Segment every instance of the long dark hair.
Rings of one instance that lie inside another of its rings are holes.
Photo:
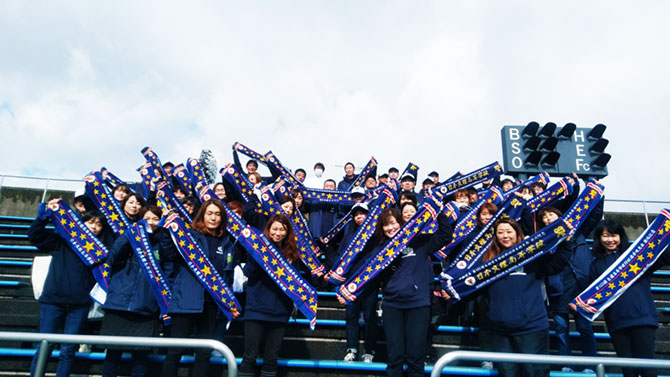
[[[503,217],[497,220],[493,226],[493,241],[491,245],[482,257],[482,261],[485,262],[490,260],[496,257],[506,249],[501,245],[496,236],[496,233],[499,226],[503,224],[508,224],[515,230],[516,234],[516,240],[515,245],[523,241],[524,237],[523,231],[520,225],[516,221],[509,217]]]
[[[94,218],[99,220],[102,225],[102,228],[99,235],[95,236],[104,243],[105,243],[107,236],[111,231],[109,226],[104,215],[100,211],[96,210],[92,210],[84,213],[80,220],[84,223]]]
[[[204,202],[196,214],[190,226],[195,230],[203,234],[208,234],[217,237],[221,237],[226,233],[227,218],[224,206],[219,199],[210,199]],[[204,220],[204,216],[207,209],[210,205],[214,205],[220,210],[221,220],[222,220],[218,228],[213,231],[206,227]]]
[[[125,212],[125,207],[128,200],[133,197],[139,202],[142,207],[146,206],[146,202],[145,200],[140,194],[136,193],[129,193],[124,199],[121,203],[121,211],[122,211],[129,217]],[[139,210],[137,215],[133,218],[129,219],[134,222],[139,219],[140,219],[139,214]]]
[[[121,191],[125,193],[126,195],[130,195],[132,192],[127,184],[123,183],[118,185],[113,188],[112,193],[113,194],[117,191]]]
[[[397,209],[393,208],[387,208],[381,212],[378,218],[378,222],[375,231],[373,235],[373,239],[380,244],[381,244],[385,241],[386,237],[382,228],[390,222],[390,218],[395,218],[395,219],[401,227],[404,223],[401,213]]]
[[[138,219],[143,219],[145,214],[148,212],[150,212],[157,216],[159,219],[162,218],[162,211],[157,206],[153,205],[147,205],[142,208],[138,213]]]
[[[290,191],[291,196],[293,199],[295,205],[295,198],[299,195],[300,195],[302,199],[302,203],[301,204],[298,208],[301,212],[305,212],[305,203],[304,196],[300,190],[296,188],[291,188]]]
[[[294,262],[299,258],[299,254],[295,238],[295,235],[289,218],[282,214],[275,214],[267,222],[263,232],[268,239],[270,239],[270,229],[273,223],[278,222],[284,226],[286,230],[286,235],[282,241],[278,244],[283,256],[287,258],[289,262]]]
[[[629,241],[625,230],[622,224],[615,220],[611,219],[604,219],[597,224],[594,231],[592,250],[593,253],[596,258],[602,258],[608,253],[604,246],[602,245],[601,240],[602,233],[606,230],[611,234],[618,234],[620,238],[620,243],[616,251],[619,252],[627,249],[629,245]]]
[[[285,196],[280,196],[277,198],[277,202],[281,205],[280,206],[285,203],[290,202],[292,203],[293,211],[294,212],[290,214],[291,216],[296,213],[296,204],[292,196],[290,195],[283,195]]]

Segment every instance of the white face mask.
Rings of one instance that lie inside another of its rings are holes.
[[[316,176],[317,177],[321,177],[323,173],[324,170],[322,169],[315,169],[314,172]]]

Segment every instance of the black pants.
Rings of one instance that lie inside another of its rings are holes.
[[[618,357],[645,358],[655,358],[655,332],[656,328],[651,326],[632,326],[610,333],[611,339]],[[638,376],[653,377],[657,376],[657,372],[655,369],[641,368],[622,368],[622,372],[624,377]]]
[[[387,376],[392,377],[399,376],[403,376],[403,362],[406,362],[408,366],[408,377],[424,375],[424,361],[426,353],[426,349],[425,345],[430,317],[430,307],[428,306],[418,308],[406,309],[399,309],[393,308],[383,305],[383,320],[387,346],[388,361],[387,362]]]
[[[505,335],[493,333],[493,348],[495,352],[538,354],[549,354],[549,334],[547,329],[535,332],[521,335]],[[496,367],[501,377],[513,377],[517,376],[530,377],[549,377],[549,366],[545,364],[527,364],[505,363],[496,363]]]
[[[286,329],[288,323],[280,322],[272,322],[252,320],[245,320],[244,326],[245,330],[243,359],[238,374],[240,377],[249,376],[253,376],[255,373],[256,360],[259,355],[262,344],[264,344],[263,354],[263,364],[261,370],[261,377],[269,377],[276,376],[277,372],[277,358]]]
[[[364,343],[365,353],[374,354],[376,348],[377,336],[378,318],[376,310],[377,296],[377,291],[375,290],[367,295],[359,297],[346,307],[346,326],[347,348],[358,350],[360,329],[359,324],[359,316],[362,311],[365,322]]]
[[[171,314],[172,319],[171,328],[171,337],[178,338],[190,338],[195,327],[195,338],[213,338],[216,325],[216,315],[219,309],[214,302],[210,300],[205,300],[204,309],[202,313],[188,314]],[[181,357],[185,350],[184,348],[169,348],[163,367],[162,377],[177,377],[178,364]],[[196,349],[195,362],[192,373],[192,377],[203,377],[207,376],[207,371],[211,354],[211,349]]]
[[[102,375],[104,377],[116,377],[118,374],[119,365],[124,351],[119,349],[111,349],[107,348],[105,359],[103,364]],[[143,377],[147,375],[149,350],[131,350],[132,360],[132,364],[131,377]]]

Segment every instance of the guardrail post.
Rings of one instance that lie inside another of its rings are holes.
[[[47,191],[49,186],[50,180],[50,178],[47,178],[47,179],[43,193],[43,195],[41,201],[42,202],[46,201],[45,200]]]
[[[605,377],[605,366],[602,364],[597,364],[596,369],[596,376],[599,377]]]
[[[646,225],[648,228],[649,226],[649,220],[647,211],[646,207],[646,203],[643,199],[642,202],[643,209]]]
[[[0,175],[0,195],[2,190],[2,189],[5,177],[4,175]],[[1,199],[1,194],[0,197]]]
[[[43,377],[45,372],[48,357],[50,353],[49,344],[47,339],[41,340],[35,369],[34,374],[35,377]]]

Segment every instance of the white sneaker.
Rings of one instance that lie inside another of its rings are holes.
[[[582,373],[585,373],[596,374],[596,372],[594,370],[587,368],[583,370]]]
[[[480,365],[482,369],[493,369],[493,363],[490,361],[482,361]]]
[[[575,371],[572,368],[568,367],[563,367],[561,371],[567,373],[572,373]]]
[[[364,363],[372,363],[374,358],[374,355],[372,354],[366,353],[362,355],[361,358]]]
[[[344,361],[347,362],[352,362],[356,361],[357,357],[357,353],[356,350],[352,349],[348,349],[347,352],[347,353],[344,358]]]

